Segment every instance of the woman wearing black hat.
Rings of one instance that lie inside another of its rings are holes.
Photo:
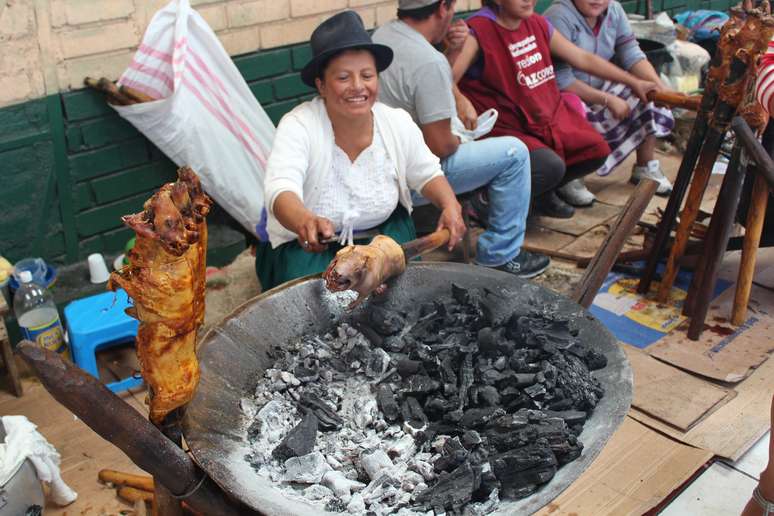
[[[280,121],[267,167],[265,191],[269,215],[267,227],[271,243],[260,243],[256,255],[256,269],[264,291],[289,280],[324,270],[342,244],[351,244],[356,233],[374,228],[401,243],[417,237],[409,214],[412,208],[410,190],[418,191],[442,210],[438,228],[447,228],[451,231],[450,249],[460,240],[465,230],[459,204],[440,167],[439,159],[426,146],[420,130],[405,111],[388,107],[376,101],[378,93],[378,73],[388,67],[393,57],[390,47],[373,44],[359,16],[352,10],[331,17],[316,28],[310,41],[314,56],[301,72],[303,82],[318,89],[319,96],[296,107]],[[339,234],[338,243],[328,244],[322,242]]]

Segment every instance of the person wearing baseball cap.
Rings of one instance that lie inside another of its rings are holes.
[[[398,0],[398,19],[378,28],[373,35],[373,42],[391,47],[394,61],[381,75],[379,100],[390,106],[406,109],[419,126],[428,146],[441,160],[441,167],[456,194],[485,189],[488,196],[488,207],[484,222],[486,229],[478,238],[476,263],[527,278],[537,276],[548,268],[550,260],[545,256],[522,249],[531,195],[530,161],[527,148],[517,137],[503,136],[464,143],[452,132],[452,118],[460,117],[469,129],[476,117],[475,110],[470,103],[455,87],[448,58],[434,47],[446,39],[452,44],[451,53],[459,51],[467,34],[465,27],[452,24],[456,0]],[[418,195],[414,195],[414,205],[419,206],[429,202]],[[482,198],[476,194],[474,200]]]
[[[256,252],[256,271],[264,291],[295,278],[324,271],[342,245],[353,244],[358,233],[374,230],[401,243],[417,238],[410,214],[412,209],[411,191],[419,192],[441,211],[438,228],[450,230],[449,250],[460,240],[465,231],[460,205],[444,175],[438,159],[426,145],[420,130],[405,111],[378,103],[379,74],[390,66],[394,54],[389,46],[373,43],[358,14],[353,11],[344,11],[321,23],[311,35],[312,57],[301,72],[302,81],[318,90],[318,96],[299,105],[283,117],[278,125],[267,166],[264,184],[268,213],[269,243],[259,243]]]

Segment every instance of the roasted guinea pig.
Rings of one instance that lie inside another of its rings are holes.
[[[207,229],[205,218],[211,206],[211,200],[202,190],[197,176],[189,167],[178,169],[178,181],[164,185],[146,202],[142,212],[122,217],[123,222],[136,232],[136,243],[128,256],[130,264],[111,274],[108,289],[123,288],[134,301],[134,306],[126,312],[140,321],[136,342],[136,347],[144,378],[150,388],[150,420],[159,424],[169,412],[191,400],[199,378],[199,370],[195,352],[196,333],[204,318],[204,308]]]
[[[353,290],[359,294],[357,299],[349,305],[350,309],[354,308],[373,292],[382,293],[386,287],[385,281],[390,278],[400,274],[406,269],[406,262],[404,252],[400,245],[388,236],[378,235],[367,245],[351,245],[339,250],[323,275],[328,290],[335,291]]]

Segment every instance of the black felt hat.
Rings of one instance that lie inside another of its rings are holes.
[[[313,56],[301,72],[302,81],[309,86],[315,87],[315,80],[319,75],[320,68],[335,55],[345,50],[360,49],[368,50],[374,55],[377,71],[381,72],[389,66],[393,58],[393,50],[387,46],[373,43],[359,15],[353,11],[344,11],[326,20],[315,29],[310,39],[310,44]]]

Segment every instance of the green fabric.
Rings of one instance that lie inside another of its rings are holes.
[[[259,242],[256,251],[256,272],[264,292],[285,282],[304,276],[323,272],[334,258],[336,253],[343,247],[338,244],[330,244],[325,252],[319,253],[305,252],[296,239],[273,250],[269,242]],[[397,242],[402,244],[416,238],[416,232],[412,219],[405,209],[400,204],[387,220],[376,228],[381,234],[391,237]],[[357,244],[365,244],[367,241],[356,241]]]

